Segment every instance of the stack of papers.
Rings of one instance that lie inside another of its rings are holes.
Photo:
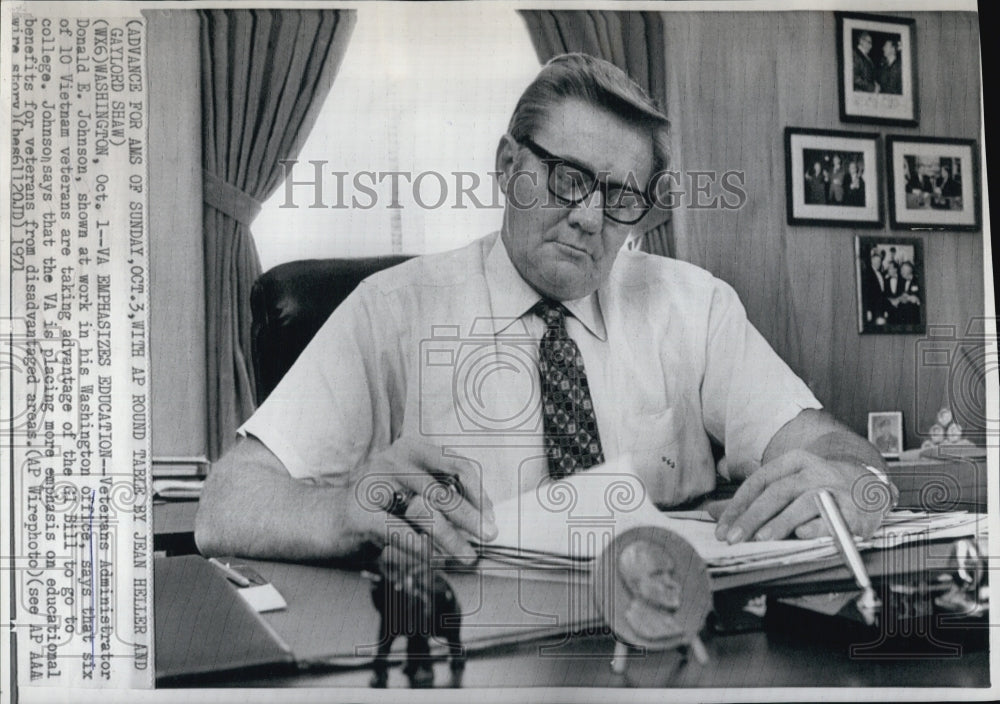
[[[715,521],[705,511],[660,512],[646,497],[638,477],[606,466],[609,471],[591,470],[559,481],[542,483],[537,489],[494,506],[499,534],[495,540],[478,546],[481,555],[487,559],[537,570],[552,569],[589,571],[594,560],[615,537],[630,529],[642,526],[662,527],[686,539],[706,563],[710,575],[717,576],[749,572],[829,558],[838,554],[831,537],[742,542],[731,545],[715,538]],[[962,512],[930,513],[919,511],[893,511],[871,539],[856,539],[860,550],[890,548],[910,542],[986,535],[985,515]]]

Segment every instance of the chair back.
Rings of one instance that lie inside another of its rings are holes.
[[[258,406],[264,401],[338,305],[368,276],[412,258],[403,254],[389,256],[349,259],[315,259],[294,261],[279,265],[262,274],[254,284],[251,293],[252,331],[252,352],[256,381],[255,395]]]

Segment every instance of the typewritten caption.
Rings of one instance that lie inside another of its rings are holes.
[[[15,524],[19,529],[9,565],[14,571],[15,601],[10,621],[16,637],[18,681],[27,685],[138,687],[152,686],[151,518],[149,513],[148,254],[147,240],[145,27],[141,18],[50,18],[15,12],[11,31],[10,254],[13,309],[9,337],[14,405],[5,435],[13,450]]]

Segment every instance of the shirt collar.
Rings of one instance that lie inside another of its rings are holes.
[[[487,256],[485,264],[485,274],[492,307],[494,333],[499,334],[504,332],[534,306],[541,298],[540,294],[525,281],[511,261],[506,247],[498,233]],[[562,302],[569,312],[592,334],[602,341],[608,340],[599,298],[599,293],[595,292],[583,298]]]

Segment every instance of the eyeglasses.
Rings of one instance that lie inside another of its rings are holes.
[[[529,137],[518,140],[540,159],[546,166],[548,171],[547,186],[549,192],[563,205],[576,205],[591,195],[599,187],[603,196],[603,211],[605,216],[614,221],[623,224],[634,224],[641,220],[653,205],[645,194],[626,186],[610,184],[597,176],[588,168],[548,152]]]

